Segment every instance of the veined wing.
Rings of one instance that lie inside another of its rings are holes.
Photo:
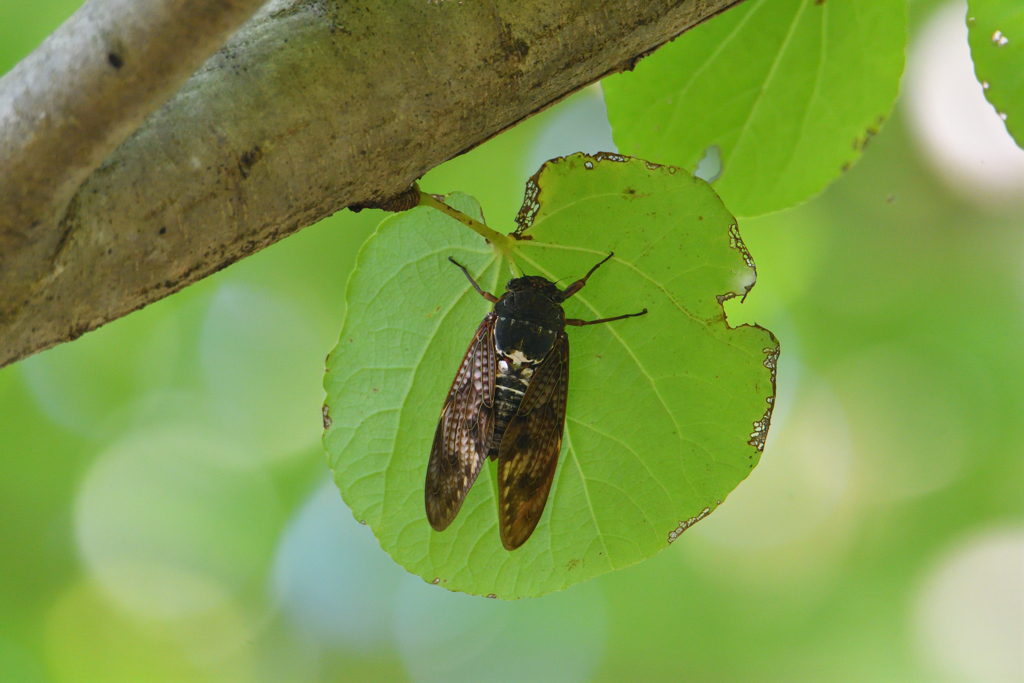
[[[498,466],[499,500],[499,526],[502,542],[506,549],[513,550],[523,544],[533,532],[543,512],[552,484],[563,436],[569,377],[569,349],[568,338],[564,331],[557,338],[549,356],[538,366],[516,414],[512,418],[499,445]]]
[[[442,531],[454,520],[487,455],[494,428],[493,404],[496,357],[493,340],[493,328],[495,316],[493,312],[485,317],[472,340],[456,375],[444,405],[435,434],[427,470],[425,486],[425,503],[428,520],[435,530]]]

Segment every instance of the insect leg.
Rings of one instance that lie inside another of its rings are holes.
[[[609,322],[643,315],[649,311],[645,308],[641,312],[637,313],[627,314],[609,318],[605,318],[589,321],[585,321],[581,319],[566,319],[564,324],[571,326],[583,326]]]
[[[492,294],[481,289],[479,285],[474,280],[465,266],[459,263],[449,256],[448,260],[457,266],[462,270],[469,281],[479,294],[485,298],[488,302],[495,303],[499,299]]]
[[[614,251],[597,264],[581,279],[573,283],[563,291],[563,300],[570,297],[584,287],[589,277],[602,265],[614,256]]]

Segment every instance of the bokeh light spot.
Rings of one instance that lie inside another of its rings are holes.
[[[225,284],[214,295],[200,333],[200,360],[210,393],[214,412],[223,429],[241,442],[257,461],[272,462],[303,456],[308,448],[319,443],[322,431],[322,417],[324,357],[337,332],[322,329],[293,301],[239,284]]]
[[[50,608],[45,620],[45,638],[48,681],[78,683],[82,681],[124,682],[147,681],[252,681],[252,650],[244,645],[252,639],[254,631],[251,623],[242,618],[236,607],[226,604],[213,613],[172,623],[149,619],[120,610],[106,599],[104,593],[89,581],[81,581],[70,586]]]
[[[415,683],[451,683],[485,681],[525,682],[552,681],[571,683],[591,680],[603,656],[607,629],[607,609],[603,594],[593,581],[565,591],[541,597],[507,602],[454,593],[409,576],[398,593],[395,628],[402,659]]]
[[[937,10],[920,34],[910,53],[905,76],[905,88],[911,128],[939,174],[953,190],[966,197],[981,202],[996,201],[1020,203],[1024,184],[1024,154],[1007,131],[1002,119],[985,97],[983,85],[976,79],[967,38],[966,3],[957,1]]]
[[[26,383],[38,404],[54,422],[77,433],[94,438],[101,438],[125,428],[131,422],[136,403],[152,391],[171,383],[179,368],[181,341],[180,326],[173,301],[165,300],[88,333],[76,341],[58,346],[28,358],[19,365]]]
[[[867,502],[882,505],[898,500],[922,495],[947,486],[958,476],[963,466],[966,443],[964,435],[964,418],[953,391],[942,383],[943,374],[928,366],[921,355],[899,345],[881,345],[844,359],[835,364],[828,374],[853,426],[857,474],[864,488]]]
[[[357,522],[343,502],[334,481],[326,481],[314,493],[289,524],[279,544],[273,570],[273,589],[279,605],[302,632],[325,647],[378,648],[391,643],[392,598],[399,584],[407,574],[381,549],[371,530]]]
[[[783,421],[771,427],[762,459],[749,481],[740,485],[714,513],[685,533],[682,558],[722,580],[732,582],[738,579],[757,589],[808,593],[812,583],[826,581],[841,562],[856,522],[855,490],[852,475],[852,445],[845,412],[828,383],[810,377],[801,384]]]
[[[1019,529],[1000,529],[979,534],[960,543],[937,562],[921,585],[914,617],[914,630],[920,653],[929,665],[952,680],[977,681],[1024,681],[1024,532]]]
[[[135,433],[108,450],[89,468],[75,503],[74,520],[79,551],[90,572],[109,596],[125,609],[155,618],[170,619],[214,610],[239,593],[268,560],[281,522],[280,504],[273,484],[264,473],[225,464],[243,457],[222,455],[234,445],[195,433],[187,426],[167,426]]]

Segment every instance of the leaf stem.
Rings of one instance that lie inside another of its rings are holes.
[[[442,212],[460,222],[479,234],[489,242],[494,245],[497,250],[511,262],[512,239],[495,231],[484,224],[461,212],[449,206],[432,195],[425,192],[417,187],[419,191],[419,206],[428,206]]]

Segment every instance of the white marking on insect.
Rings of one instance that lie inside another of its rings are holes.
[[[506,354],[513,362],[514,366],[520,366],[525,363],[529,363],[531,359],[526,356],[520,351],[516,350]]]
[[[507,373],[509,368],[508,362],[504,360],[500,360],[498,364],[499,370],[503,373]]]

